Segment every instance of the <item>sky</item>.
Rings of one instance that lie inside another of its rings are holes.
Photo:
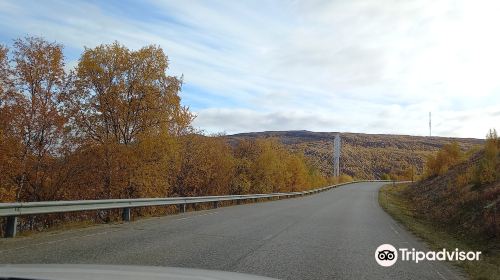
[[[432,135],[440,136],[484,138],[489,128],[500,128],[500,15],[500,1],[492,0],[449,1],[445,0],[356,0],[334,1],[311,0],[267,1],[198,1],[194,0],[158,1],[44,1],[0,0],[0,44],[11,46],[13,39],[26,36],[39,36],[63,44],[68,69],[75,66],[83,49],[117,41],[134,50],[150,44],[160,45],[169,57],[170,65],[167,75],[183,76],[182,102],[197,115],[193,126],[208,133],[233,133],[272,130],[298,130],[429,135],[429,112],[432,112]]]

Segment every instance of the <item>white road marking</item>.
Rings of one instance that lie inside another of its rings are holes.
[[[444,277],[441,273],[436,270],[435,272],[443,279],[446,280],[448,279]]]
[[[272,238],[273,236],[273,234],[267,236],[262,240],[266,241],[264,240],[268,240]]]
[[[391,224],[390,227],[395,233],[399,235],[399,233]]]
[[[195,215],[187,217],[179,218],[174,220],[186,220],[192,218],[203,216],[216,214],[219,212],[211,212],[209,213],[202,214],[198,215]]]

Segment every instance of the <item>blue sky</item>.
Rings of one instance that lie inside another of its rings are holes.
[[[252,131],[301,129],[316,131],[334,131],[428,135],[428,112],[433,111],[433,135],[483,138],[489,128],[500,127],[500,38],[498,34],[500,7],[498,1],[393,0],[301,1],[44,1],[1,0],[0,5],[0,43],[10,45],[13,39],[27,35],[40,36],[64,44],[68,69],[75,65],[84,46],[91,47],[116,40],[134,49],[150,44],[160,45],[170,58],[169,75],[184,75],[185,84],[181,94],[184,105],[188,105],[197,115],[194,125],[208,132],[223,132],[232,133]]]

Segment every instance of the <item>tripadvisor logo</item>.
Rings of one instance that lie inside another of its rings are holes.
[[[393,246],[389,244],[383,244],[378,247],[375,252],[375,259],[379,265],[386,267],[394,265],[398,259],[398,254],[401,261],[409,261],[417,263],[424,260],[431,261],[477,261],[480,259],[481,251],[461,251],[457,248],[451,252],[446,249],[443,249],[439,251],[418,251],[414,248],[410,249],[406,248],[401,248],[397,249]]]
[[[395,247],[389,244],[384,244],[379,246],[375,252],[375,258],[378,264],[385,267],[391,266],[395,264],[398,258],[398,253]]]

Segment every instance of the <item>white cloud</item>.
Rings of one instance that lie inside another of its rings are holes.
[[[493,113],[500,103],[500,37],[496,36],[500,20],[500,3],[493,0],[476,1],[428,0],[393,1],[388,0],[330,1],[192,1],[146,2],[133,8],[132,15],[119,3],[94,4],[82,2],[33,2],[3,1],[0,6],[0,36],[42,35],[77,49],[117,40],[133,48],[153,43],[161,45],[170,57],[172,74],[184,74],[186,83],[193,86],[183,92],[187,100],[197,101],[193,109],[199,114],[194,124],[205,130],[234,132],[295,129],[352,131],[378,133],[428,134],[427,115],[430,110],[435,117],[434,134],[445,136],[483,137],[489,128],[500,124],[500,116]]]
[[[197,114],[195,124],[203,128],[208,132],[215,132],[220,131],[220,126],[225,128],[223,132],[232,133],[243,131],[282,130],[284,122],[292,130],[300,130],[306,127],[311,130],[321,130],[327,128],[327,130],[334,130],[342,124],[341,119],[336,119],[334,115],[329,116],[321,114],[316,114],[311,112],[295,111],[256,112],[256,111],[244,109],[215,109],[214,108],[201,110]]]

